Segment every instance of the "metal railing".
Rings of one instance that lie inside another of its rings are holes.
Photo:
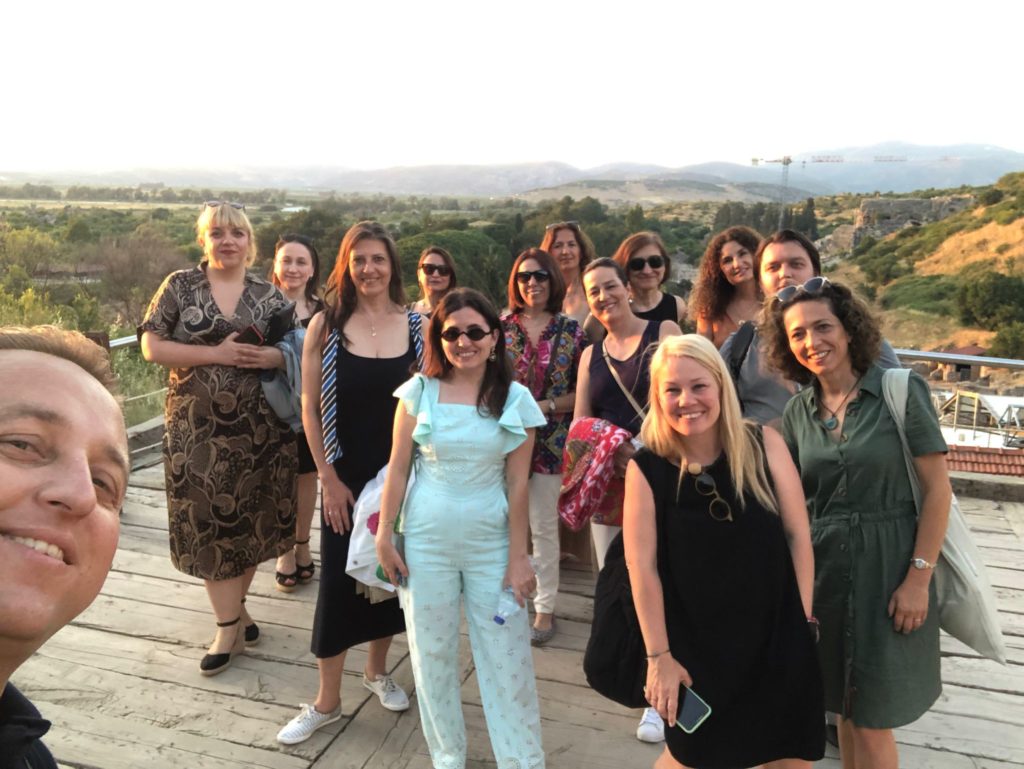
[[[909,349],[895,349],[895,353],[901,361],[912,361],[931,362],[963,366],[982,366],[990,368],[1003,368],[1011,370],[1024,370],[1024,360],[960,354],[955,353],[920,351]]]

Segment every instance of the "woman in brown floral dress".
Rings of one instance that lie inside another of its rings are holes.
[[[171,368],[166,406],[164,450],[171,556],[176,569],[204,580],[216,619],[218,632],[199,668],[205,676],[226,670],[235,654],[259,640],[259,630],[245,611],[244,600],[258,564],[292,548],[295,528],[293,496],[297,461],[292,430],[272,412],[262,393],[258,372],[283,365],[283,354],[273,346],[238,343],[237,337],[251,325],[264,334],[272,316],[287,304],[277,287],[246,271],[256,255],[252,227],[240,204],[213,201],[206,203],[197,223],[198,240],[205,254],[200,266],[171,273],[156,292],[139,331],[144,358]]]

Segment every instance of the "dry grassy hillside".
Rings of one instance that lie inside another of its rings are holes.
[[[990,222],[979,229],[955,234],[945,240],[935,252],[915,264],[915,273],[919,275],[954,275],[964,267],[972,264],[983,263],[1000,270],[1009,273],[1024,266],[1024,218],[1006,225]],[[980,215],[984,209],[978,209],[974,215]]]

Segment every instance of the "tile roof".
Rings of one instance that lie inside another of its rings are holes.
[[[978,447],[957,445],[950,445],[947,460],[949,470],[968,472],[1024,477],[1024,450],[1016,449]]]

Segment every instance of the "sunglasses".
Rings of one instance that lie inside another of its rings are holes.
[[[531,278],[535,279],[537,283],[544,283],[548,281],[550,277],[550,273],[546,270],[540,269],[533,271],[524,270],[516,272],[516,278],[517,282],[524,285],[529,283]]]
[[[695,476],[695,486],[698,493],[710,499],[708,512],[713,520],[721,522],[732,522],[733,518],[731,508],[718,492],[715,479],[707,471],[703,471]]]
[[[426,264],[421,265],[420,269],[422,270],[425,275],[430,276],[436,274],[442,277],[447,277],[451,275],[451,268],[445,265],[438,265],[426,263]]]
[[[465,330],[459,328],[455,326],[451,326],[442,331],[440,335],[443,340],[453,344],[463,335],[467,336],[472,342],[477,342],[483,339],[492,332],[474,325]]]
[[[664,258],[659,255],[654,255],[647,257],[634,257],[629,260],[628,265],[628,269],[632,271],[642,271],[645,265],[649,265],[653,269],[661,269],[664,265]]]
[[[579,229],[579,222],[574,220],[570,221],[558,222],[546,225],[545,230],[548,231],[558,229],[567,228],[577,230]]]
[[[823,276],[817,276],[800,285],[793,285],[785,287],[778,292],[775,297],[775,304],[780,307],[789,304],[802,294],[810,296],[818,296],[822,294],[825,288],[831,285],[829,280]]]
[[[227,205],[237,210],[245,211],[245,205],[239,202],[228,201],[224,201],[216,199],[210,199],[212,200],[205,201],[203,205],[205,207],[217,208],[223,205]]]

